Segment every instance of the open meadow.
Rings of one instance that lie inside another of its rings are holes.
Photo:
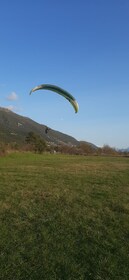
[[[1,215],[0,226],[0,280],[91,280],[129,280],[129,158],[123,157],[94,157],[46,154],[41,155],[29,153],[14,153],[0,158],[0,211]]]

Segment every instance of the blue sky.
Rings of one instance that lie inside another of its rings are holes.
[[[68,134],[79,140],[85,140],[100,146],[107,144],[113,147],[124,148],[129,146],[129,0],[32,0],[2,0],[0,10],[0,106],[9,108],[17,113],[28,117],[40,123],[47,125],[52,128]],[[29,93],[33,87],[43,83],[48,83],[57,85],[65,89],[75,96],[79,104],[79,111],[76,115],[73,109],[67,101],[62,97],[49,91],[39,91],[30,96]]]

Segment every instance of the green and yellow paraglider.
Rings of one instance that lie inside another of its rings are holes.
[[[75,113],[77,113],[79,109],[79,108],[78,104],[76,100],[70,93],[63,89],[55,85],[47,84],[42,84],[40,85],[35,87],[30,91],[30,95],[33,91],[34,92],[38,90],[49,90],[57,93],[65,98],[70,102],[73,107],[75,111]]]

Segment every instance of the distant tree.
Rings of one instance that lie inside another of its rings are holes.
[[[56,151],[61,153],[66,154],[76,155],[80,154],[80,151],[78,147],[76,146],[69,145],[63,144],[61,145],[60,145],[56,148],[55,149]]]
[[[102,152],[102,154],[109,155],[117,155],[118,153],[116,149],[111,147],[108,145],[104,145],[101,150]]]
[[[46,142],[42,139],[39,137],[38,137],[35,143],[35,152],[41,153],[45,151],[46,149]]]
[[[29,143],[31,150],[32,148],[35,152],[40,153],[41,153],[46,150],[46,143],[44,139],[43,139],[38,135],[33,132],[29,132],[28,135],[27,135],[25,140],[28,145]]]
[[[29,132],[27,136],[26,137],[25,141],[29,144],[35,144],[35,143],[37,139],[37,135],[33,132]]]
[[[80,143],[80,147],[81,153],[87,155],[91,155],[95,154],[96,150],[95,149],[91,144],[81,141]]]

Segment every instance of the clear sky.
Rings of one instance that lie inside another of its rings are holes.
[[[52,128],[68,134],[79,140],[83,140],[91,142],[99,146],[107,144],[112,147],[123,148],[129,147],[129,0],[17,0],[1,0],[0,11],[0,106],[9,108],[17,113],[30,118],[40,123],[47,125]],[[30,90],[35,86],[44,83],[48,83],[57,85],[65,89],[75,96],[79,104],[79,111],[76,115],[73,109],[69,102],[62,97],[49,91],[38,91],[29,96]]]

